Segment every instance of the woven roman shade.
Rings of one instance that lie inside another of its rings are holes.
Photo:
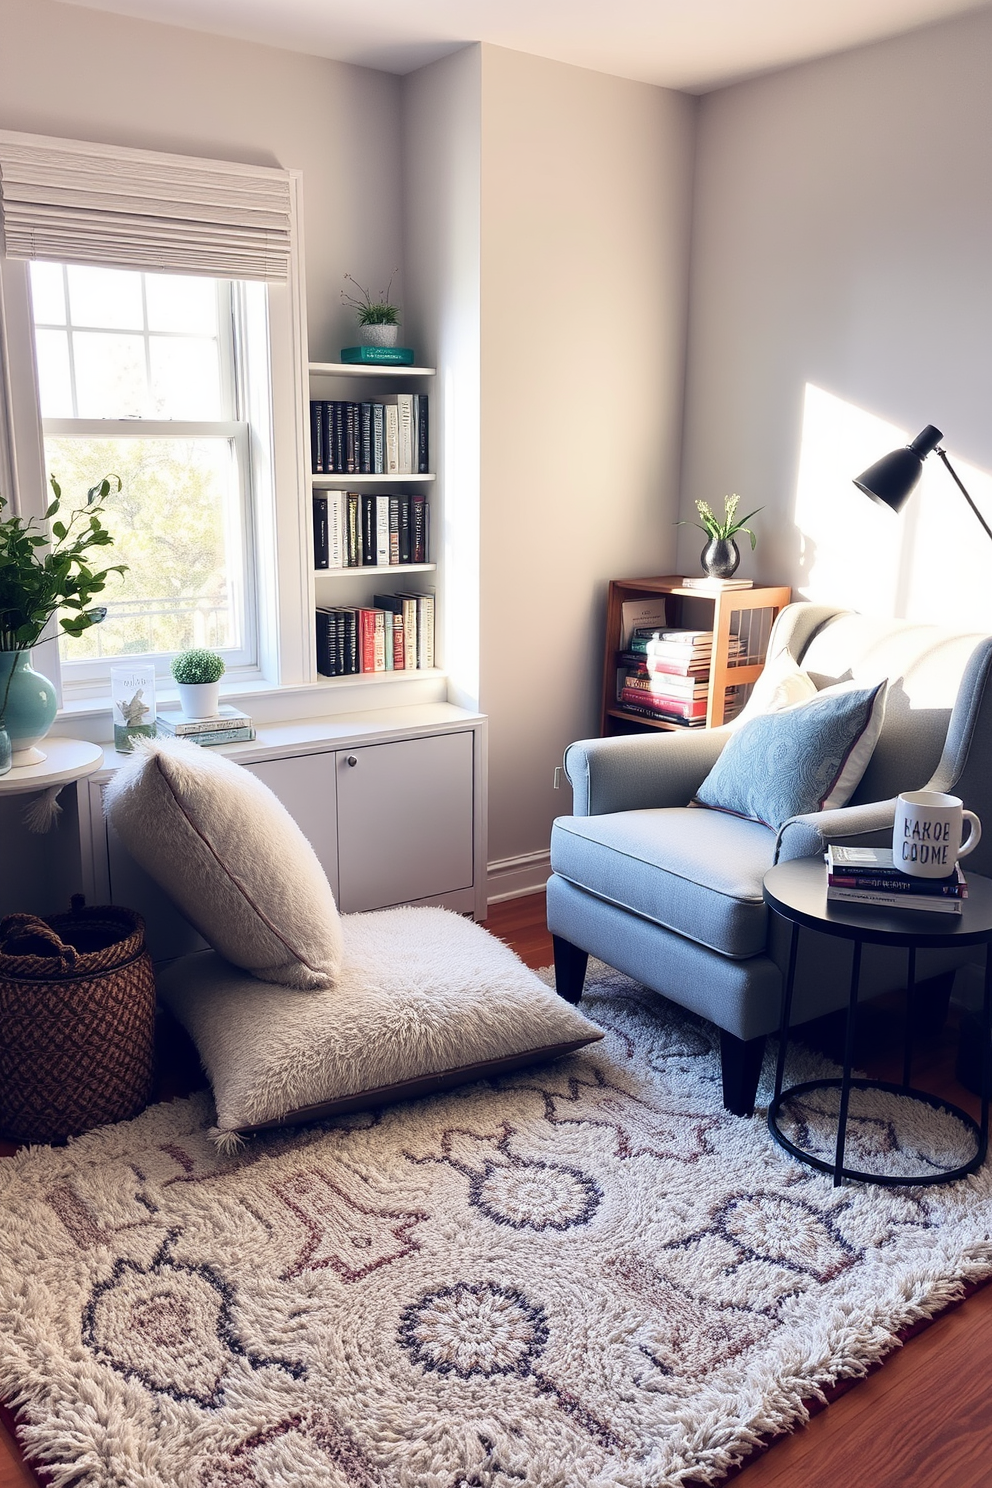
[[[88,264],[235,279],[286,280],[292,244],[291,173],[284,170],[0,131],[0,197],[4,253],[11,258]]]

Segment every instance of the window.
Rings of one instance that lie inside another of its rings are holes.
[[[67,705],[105,695],[114,656],[153,657],[164,672],[174,651],[196,641],[220,650],[245,683],[302,686],[313,680],[312,565],[307,520],[308,465],[302,413],[306,406],[306,324],[299,231],[300,172],[0,130],[0,489],[20,514],[44,519],[46,471],[55,471],[67,499],[77,499],[103,474],[119,473],[126,489],[106,507],[117,544],[108,553],[130,565],[127,577],[104,593],[111,615],[75,642],[43,641],[44,671],[70,685]]]
[[[65,676],[83,679],[117,657],[156,657],[165,667],[171,654],[193,644],[220,650],[229,666],[253,662],[251,517],[247,425],[240,416],[239,285],[226,280],[37,262],[31,263],[31,290],[46,466],[56,476],[70,505],[106,473],[119,474],[124,489],[108,503],[106,523],[116,539],[112,558],[129,566],[124,578],[111,580],[103,596],[108,618],[79,637],[59,640]]]

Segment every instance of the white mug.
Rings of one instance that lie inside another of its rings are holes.
[[[893,836],[893,863],[895,868],[911,876],[930,878],[948,877],[953,871],[958,858],[966,856],[977,846],[981,836],[981,823],[973,812],[964,809],[962,801],[954,796],[934,791],[921,790],[901,793],[897,800]],[[968,838],[961,842],[964,819],[968,821],[971,829]]]

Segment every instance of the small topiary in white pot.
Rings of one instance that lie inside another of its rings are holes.
[[[217,653],[203,648],[192,648],[181,653],[172,660],[171,670],[178,687],[183,714],[188,720],[199,720],[216,717],[219,711],[219,682],[225,670],[225,663]]]

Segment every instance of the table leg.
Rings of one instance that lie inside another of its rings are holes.
[[[783,1000],[783,1005],[779,1031],[779,1043],[774,1094],[776,1099],[781,1095],[783,1084],[787,1042],[791,1016],[791,1011],[796,969],[800,925],[794,921],[792,928],[789,962]]]
[[[845,1052],[834,1169],[834,1186],[841,1186],[850,1090],[851,1073],[853,1061],[862,946],[860,938],[853,941],[852,964],[845,1046]]]
[[[913,1047],[913,1035],[915,1011],[916,948],[911,945],[908,949],[908,964],[906,1002],[906,1023],[904,1049],[903,1088],[909,1088],[911,1081],[911,1070]]]

